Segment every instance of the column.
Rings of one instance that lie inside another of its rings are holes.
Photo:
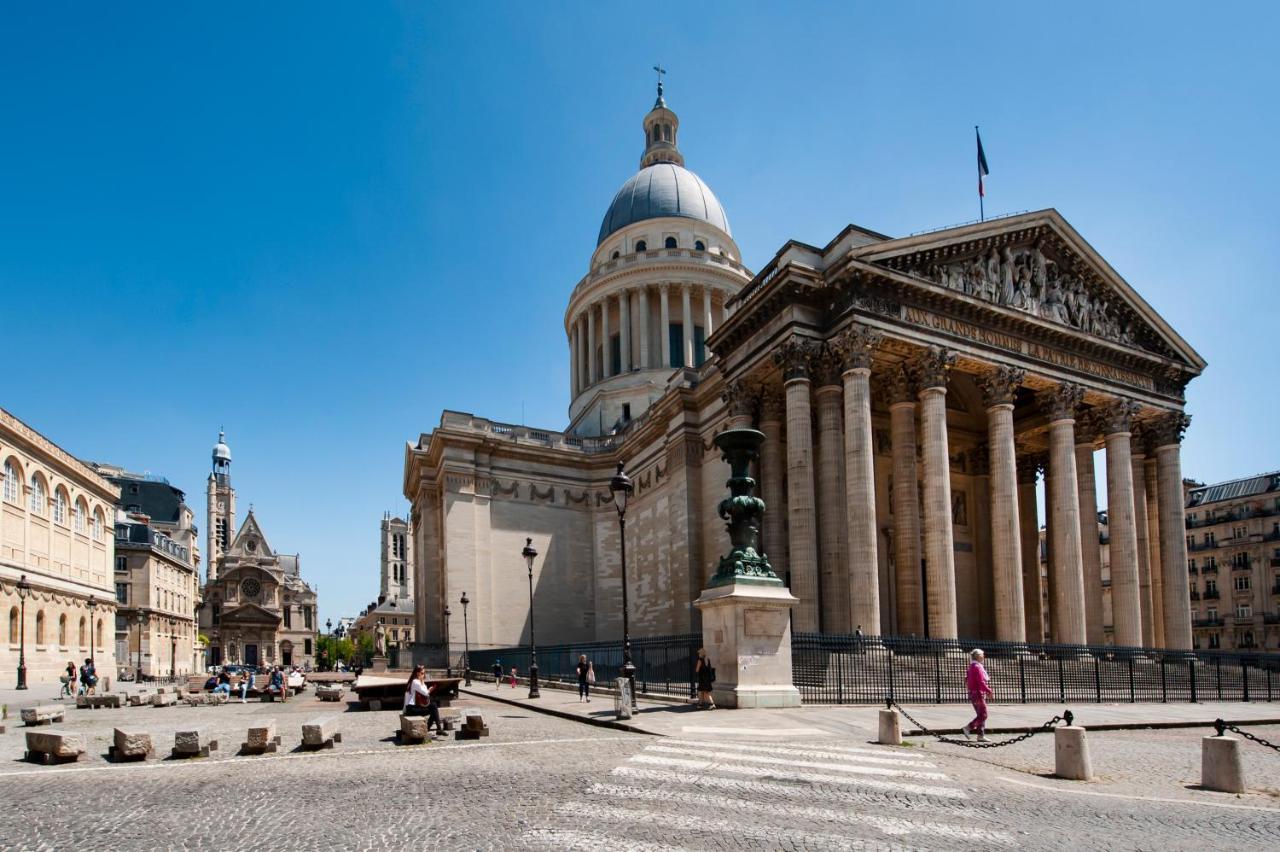
[[[1101,566],[1101,549],[1098,526],[1094,449],[1097,426],[1092,417],[1083,418],[1077,423],[1075,451],[1078,482],[1078,491],[1086,614],[1086,636],[1089,645],[1105,645],[1105,636]]]
[[[589,384],[593,384],[598,380],[596,354],[596,341],[594,316],[596,307],[592,305],[587,308],[586,314],[587,318],[588,376]]]
[[[765,436],[760,459],[761,496],[766,506],[762,528],[764,550],[778,575],[785,578],[789,563],[786,538],[787,514],[784,497],[785,458],[783,445],[784,399],[782,390],[775,385],[761,390],[759,427]]]
[[[1156,447],[1157,479],[1164,624],[1164,641],[1167,648],[1190,650],[1192,641],[1187,561],[1185,535],[1185,508],[1180,457],[1180,443],[1190,418],[1178,410],[1161,416],[1153,425],[1152,443]]]
[[[991,486],[989,446],[985,442],[966,451],[966,467],[969,473],[972,500],[969,509],[969,524],[972,532],[975,588],[977,595],[977,621],[976,636],[996,636],[994,563],[992,548]],[[1021,578],[1019,574],[1019,590],[1021,586]],[[1021,604],[1020,591],[1018,599]]]
[[[891,369],[887,378],[887,388],[890,405],[893,481],[891,491],[894,543],[894,576],[897,604],[898,631],[900,635],[923,637],[925,633],[922,591],[920,505],[918,482],[915,387],[906,370],[899,366]]]
[[[1156,647],[1166,647],[1165,636],[1163,577],[1163,568],[1160,557],[1160,532],[1158,502],[1157,462],[1148,431],[1146,445],[1146,457],[1144,463],[1144,490],[1146,495],[1147,507],[1149,550],[1149,561],[1151,566],[1154,632]]]
[[[602,364],[601,377],[608,378],[612,375],[611,338],[609,324],[609,298],[605,297],[600,301],[601,311]]]
[[[1047,403],[1049,422],[1049,465],[1052,472],[1048,490],[1048,511],[1052,519],[1053,553],[1051,589],[1053,593],[1051,605],[1056,616],[1054,642],[1081,645],[1086,643],[1084,591],[1080,534],[1079,505],[1074,449],[1074,413],[1083,396],[1083,390],[1078,385],[1063,384],[1041,395]]]
[[[686,368],[695,366],[694,357],[694,328],[691,301],[691,285],[685,284],[681,286],[682,308],[682,343],[684,364]]]
[[[1130,441],[1131,419],[1136,407],[1131,401],[1119,400],[1100,412],[1106,447],[1111,590],[1114,643],[1121,646],[1139,646],[1143,644],[1136,531]]]
[[[1135,429],[1131,434],[1130,446],[1131,476],[1133,491],[1136,550],[1136,562],[1138,573],[1139,605],[1141,616],[1142,644],[1146,647],[1156,647],[1154,631],[1153,593],[1151,577],[1149,532],[1145,488],[1145,454],[1141,437]]]
[[[666,282],[658,285],[660,301],[660,327],[659,332],[661,355],[661,366],[665,368],[671,368],[671,363],[670,337],[669,286]]]
[[[865,326],[853,325],[837,340],[843,368],[844,436],[844,513],[843,524],[847,531],[847,604],[851,624],[871,636],[881,634],[878,544],[877,535],[874,467],[874,442],[871,420],[871,396],[870,379],[873,353],[881,338],[880,333]]]
[[[580,313],[575,322],[575,345],[577,356],[575,363],[577,370],[578,388],[580,393],[588,384],[587,371],[587,358],[585,324],[585,317]]]
[[[912,368],[919,388],[924,478],[924,549],[926,568],[926,603],[929,637],[937,639],[957,638],[957,625],[949,454],[945,404],[947,372],[955,360],[955,354],[934,346],[913,361]]]
[[[620,346],[621,353],[620,364],[620,372],[624,374],[630,372],[632,367],[630,293],[627,289],[618,293]]]
[[[711,336],[713,329],[712,302],[712,292],[710,287],[703,286],[703,307],[704,341]]]
[[[1027,641],[1037,643],[1044,642],[1043,593],[1040,565],[1040,553],[1038,511],[1036,487],[1037,475],[1041,462],[1039,456],[1027,455],[1017,458],[1017,492],[1021,546],[1023,594]]]
[[[843,430],[841,373],[839,352],[824,344],[813,360],[813,379],[816,416],[817,449],[816,456],[816,488],[819,542],[820,624],[824,633],[848,634],[854,631],[849,605],[851,588],[848,567],[844,472],[845,447]],[[868,625],[863,632],[879,633],[876,626]]]
[[[983,376],[981,382],[987,408],[992,564],[996,637],[999,641],[1026,642],[1025,605],[1023,594],[1016,452],[1013,421],[1014,397],[1025,376],[1024,370],[1002,366]]]
[[[774,360],[782,367],[786,410],[788,493],[789,587],[801,601],[793,611],[793,629],[798,632],[816,632],[819,628],[818,547],[815,510],[809,368],[813,345],[798,335],[786,341],[774,354]],[[691,321],[688,288],[683,293],[686,319]],[[686,353],[691,345],[686,335]]]
[[[742,379],[735,379],[726,383],[722,396],[729,414],[728,428],[751,428],[756,402],[756,388]]]
[[[648,291],[647,287],[641,287],[636,291],[637,299],[637,304],[639,347],[639,367],[642,371],[651,367],[650,348],[650,336],[649,321],[650,307]]]

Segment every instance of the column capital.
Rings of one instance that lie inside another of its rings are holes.
[[[890,405],[903,404],[914,404],[916,400],[916,388],[911,376],[905,365],[900,363],[892,366],[882,373],[877,374],[881,385],[880,390],[882,394],[888,398]]]
[[[831,342],[826,342],[817,346],[811,361],[811,370],[814,383],[818,388],[833,386],[839,388],[842,384],[841,378],[843,371],[843,357],[838,347]]]
[[[920,393],[933,388],[940,388],[945,390],[948,372],[956,361],[956,353],[941,347],[933,346],[918,354],[909,361],[908,369]]]
[[[657,283],[657,287],[660,293],[665,294],[669,293],[670,288],[672,285],[668,282],[663,282]]]
[[[760,416],[761,422],[781,422],[785,416],[785,397],[781,389],[775,385],[762,386],[759,394]]]
[[[1048,415],[1050,422],[1065,420],[1073,420],[1077,410],[1083,398],[1084,390],[1081,386],[1069,383],[1061,383],[1054,388],[1038,393],[1038,399],[1042,407]]]
[[[1093,445],[1099,435],[1103,434],[1099,408],[1087,407],[1077,413],[1074,433],[1076,446],[1087,445]]]
[[[810,339],[797,335],[793,335],[776,348],[772,355],[774,363],[782,368],[784,381],[803,379],[809,379],[816,347]]]
[[[1120,398],[1096,410],[1097,421],[1104,435],[1127,433],[1131,431],[1134,416],[1139,409],[1139,405],[1132,400]]]
[[[1021,385],[1025,377],[1025,370],[1013,367],[1001,365],[978,376],[978,383],[983,393],[984,403],[988,409],[1003,405],[1013,405],[1016,392]]]
[[[1017,479],[1019,483],[1034,485],[1037,479],[1047,467],[1047,455],[1038,451],[1016,456]]]
[[[744,379],[735,379],[727,382],[721,394],[731,416],[753,418],[757,409],[759,393],[755,383]]]
[[[1182,411],[1170,411],[1162,414],[1150,421],[1150,438],[1153,449],[1169,446],[1176,446],[1180,445],[1185,431],[1191,423],[1191,417]]]
[[[849,326],[828,344],[840,356],[842,369],[846,371],[857,369],[871,369],[873,353],[883,337],[880,331],[855,322]]]

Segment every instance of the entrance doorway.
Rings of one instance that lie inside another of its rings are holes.
[[[292,644],[289,642],[283,642],[280,647],[281,651],[281,660],[283,666],[287,667],[292,665]]]
[[[259,665],[258,646],[255,644],[246,644],[244,648],[244,661],[245,665],[255,668]]]

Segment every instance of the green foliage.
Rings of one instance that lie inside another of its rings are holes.
[[[349,664],[356,652],[355,644],[348,638],[338,638],[322,635],[317,639],[316,646],[318,660],[323,654],[323,659],[326,666],[331,667],[339,660]]]

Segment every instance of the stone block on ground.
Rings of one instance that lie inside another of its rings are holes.
[[[77,696],[76,704],[77,708],[84,709],[119,709],[122,705],[121,696],[117,694],[105,694],[88,696],[83,695]]]
[[[489,728],[485,725],[481,712],[469,711],[465,714],[463,724],[456,734],[456,738],[462,740],[478,739],[489,736]]]
[[[461,724],[462,718],[462,711],[457,708],[443,708],[439,710],[442,723],[444,723],[446,730],[454,730]]]
[[[342,737],[338,716],[328,716],[314,718],[302,726],[302,746],[309,749],[332,748],[335,743],[341,743]]]
[[[1201,786],[1210,790],[1237,794],[1246,792],[1246,788],[1240,752],[1240,741],[1237,737],[1221,736],[1207,736],[1202,738],[1202,761]]]
[[[85,742],[82,734],[49,729],[38,731],[26,731],[26,751],[25,758],[30,761],[43,763],[76,761],[85,751]]]
[[[174,757],[192,757],[196,756],[207,757],[211,751],[216,751],[218,747],[217,741],[211,739],[206,728],[192,728],[187,730],[180,730],[175,733],[174,745],[172,753]]]
[[[1055,775],[1060,778],[1071,780],[1088,781],[1092,780],[1092,770],[1086,735],[1086,729],[1079,726],[1060,726],[1055,729]]]
[[[139,690],[128,695],[127,702],[128,706],[141,706],[150,702],[150,696],[147,690]]]
[[[901,726],[901,718],[895,709],[880,709],[879,714],[879,720],[878,743],[888,745],[902,745]]]
[[[28,726],[42,725],[64,721],[65,715],[65,708],[60,705],[41,705],[31,707],[21,708],[20,715],[23,723]]]
[[[242,752],[249,754],[259,754],[276,751],[281,739],[276,732],[276,721],[272,719],[260,721],[248,728],[246,739],[242,746]]]
[[[226,704],[230,697],[225,693],[203,692],[189,693],[186,699],[186,703],[191,706],[201,706]]]
[[[160,707],[175,706],[179,697],[173,692],[167,693],[161,692],[151,696],[151,706],[156,707]]]
[[[401,714],[400,719],[400,728],[397,734],[400,743],[419,743],[426,742],[430,736],[427,716],[409,716]]]
[[[113,730],[113,744],[109,749],[109,754],[113,760],[145,760],[154,753],[152,736],[148,732],[118,728]]]
[[[336,685],[317,685],[315,694],[318,699],[322,701],[329,701],[338,702],[342,700],[346,691],[341,684]]]

